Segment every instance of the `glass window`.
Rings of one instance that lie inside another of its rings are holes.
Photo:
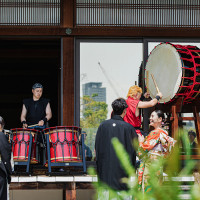
[[[80,124],[81,128],[85,131],[87,135],[86,140],[86,144],[90,149],[88,153],[88,157],[90,157],[92,152],[94,158],[94,151],[95,137],[97,129],[101,122],[107,119],[109,119],[112,111],[111,105],[112,101],[119,97],[126,98],[127,93],[130,86],[135,84],[138,79],[139,70],[143,57],[142,51],[143,47],[142,43],[107,43],[81,42],[80,45]]]

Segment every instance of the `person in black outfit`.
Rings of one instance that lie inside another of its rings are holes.
[[[4,120],[0,115],[0,200],[7,200],[7,189],[8,185],[6,184],[10,184],[11,180],[12,167],[11,166],[11,148],[10,144],[9,144],[6,136],[3,132],[4,124],[5,126]]]
[[[198,146],[196,142],[194,141],[196,137],[196,133],[194,131],[190,130],[188,133],[188,135],[190,142],[191,154],[193,155],[197,155],[198,153],[198,149],[197,151]]]
[[[196,133],[193,131],[191,129],[188,133],[189,138],[190,142],[190,147],[193,148],[197,148],[198,146],[196,142],[194,141],[196,137]]]
[[[115,100],[112,104],[113,112],[111,119],[102,122],[98,128],[96,136],[95,145],[96,156],[97,172],[98,176],[100,180],[108,185],[112,188],[118,191],[127,190],[126,184],[122,183],[121,180],[124,177],[128,177],[124,171],[121,167],[120,162],[118,158],[115,153],[115,151],[111,142],[112,138],[117,137],[123,145],[125,149],[129,155],[133,166],[135,167],[136,159],[136,153],[132,145],[133,139],[137,139],[137,135],[135,130],[133,126],[123,120],[126,113],[126,109],[128,106],[126,102],[123,98],[120,98]]]
[[[30,125],[35,125],[42,128],[46,128],[46,123],[51,119],[52,115],[49,99],[41,98],[43,91],[43,87],[41,84],[37,83],[35,83],[32,88],[33,97],[28,99],[24,99],[23,101],[23,105],[21,115],[21,121],[23,125],[23,128],[27,128]]]
[[[84,136],[84,143],[85,153],[85,157],[86,161],[91,161],[92,159],[92,152],[89,146],[85,144],[86,139],[87,135],[85,131],[82,131],[82,133]]]
[[[43,91],[43,86],[39,83],[35,83],[32,87],[33,98],[25,99],[23,101],[23,105],[21,115],[21,121],[23,125],[23,128],[29,128],[30,124],[35,126],[30,127],[38,130],[42,130],[46,128],[48,124],[46,123],[51,119],[52,115],[51,108],[50,106],[49,99],[41,98]],[[44,158],[43,160],[45,150],[44,149],[45,142],[44,135],[42,131],[40,131],[38,135],[36,137],[37,144],[37,148],[39,148],[39,160],[41,164],[44,164],[45,160]]]

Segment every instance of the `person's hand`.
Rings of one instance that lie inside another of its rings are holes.
[[[144,141],[144,136],[139,134],[138,135],[138,139],[139,143],[143,143]]]
[[[161,92],[158,92],[156,96],[160,96],[160,98],[161,100],[163,96]]]
[[[150,94],[147,92],[145,92],[144,96],[146,99],[150,97]]]
[[[24,123],[23,124],[23,128],[27,128],[28,126],[28,124]]]
[[[41,119],[38,123],[38,126],[43,126],[44,125],[44,121],[42,120]]]

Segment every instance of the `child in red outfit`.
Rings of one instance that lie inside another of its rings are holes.
[[[126,102],[128,106],[126,114],[124,118],[124,122],[125,121],[132,125],[136,130],[137,134],[144,135],[144,133],[141,129],[141,118],[140,109],[143,108],[147,108],[155,106],[158,102],[161,97],[162,99],[162,93],[160,92],[157,94],[155,98],[150,101],[148,101],[144,102],[140,100],[142,93],[142,89],[139,87],[135,85],[130,87],[127,96],[128,97],[126,101]],[[145,93],[145,97],[150,94]]]

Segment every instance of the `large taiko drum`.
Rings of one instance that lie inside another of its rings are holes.
[[[200,49],[195,46],[187,45],[184,46],[182,45],[167,43],[161,43],[153,49],[149,56],[146,66],[145,73],[145,83],[149,90],[150,95],[153,99],[156,95],[157,91],[152,79],[151,74],[153,75],[158,86],[164,97],[160,100],[160,103],[169,103],[179,97],[183,97],[183,103],[188,103],[195,99],[199,95],[200,91]]]
[[[16,161],[28,161],[29,148],[31,135],[32,135],[32,137],[31,162],[33,164],[38,163],[37,156],[36,157],[37,140],[37,136],[39,133],[39,131],[37,130],[32,129],[14,128],[16,129],[11,129],[12,133],[12,144],[13,160]]]
[[[80,140],[80,136],[81,130],[79,127],[71,126],[58,126],[56,127],[51,127],[44,130],[45,135],[46,134],[49,134],[50,150],[50,154],[51,162],[70,162],[68,161],[76,162],[80,161],[79,144]]]

